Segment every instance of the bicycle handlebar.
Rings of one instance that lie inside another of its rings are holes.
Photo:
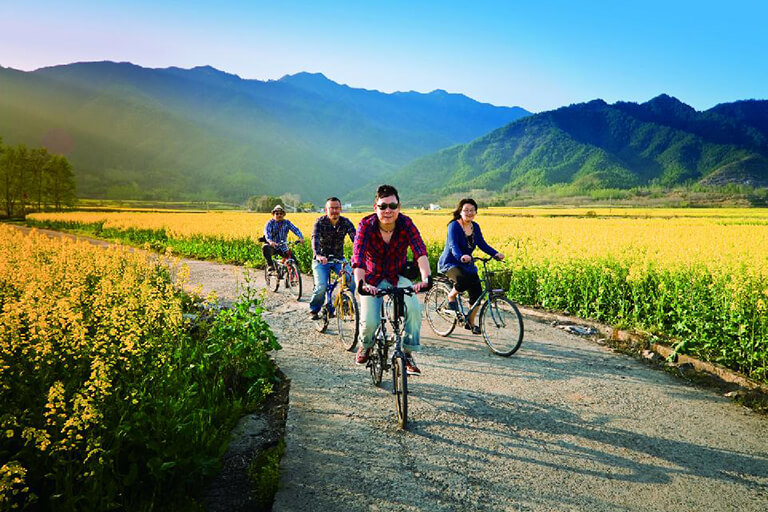
[[[416,293],[411,286],[403,288],[398,288],[396,287],[380,289],[374,294],[369,293],[362,287],[363,282],[362,279],[359,283],[358,290],[361,295],[369,296],[382,297],[389,295],[394,295],[401,291],[405,295],[411,296]]]
[[[387,295],[394,295],[397,290],[403,290],[405,295],[411,296],[417,293],[412,286],[410,286],[403,288],[392,287],[383,289],[378,289],[377,293],[375,294],[368,293],[363,286],[364,282],[361,278],[358,283],[357,290],[360,295],[368,296],[383,297]],[[427,286],[421,289],[421,291],[428,291],[433,285],[433,277],[430,275],[427,282]]]
[[[487,263],[493,260],[497,260],[496,259],[495,257],[474,257],[473,255],[472,260],[473,262],[478,261],[480,261],[484,263]]]
[[[339,258],[333,255],[324,256],[322,255],[316,255],[313,260],[319,261],[318,258],[320,256],[324,257],[327,259],[327,263],[332,264],[336,264],[338,263],[344,265],[348,264],[348,261],[343,257]]]

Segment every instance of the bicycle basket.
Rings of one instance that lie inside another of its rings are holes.
[[[512,276],[511,270],[496,270],[492,271],[488,271],[486,274],[491,291],[498,293],[499,292],[506,293],[509,289]]]

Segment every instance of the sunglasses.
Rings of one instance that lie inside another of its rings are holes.
[[[277,211],[273,212],[275,216],[283,215],[284,217],[285,213],[284,211]]]
[[[380,210],[384,211],[388,208],[392,210],[396,210],[398,208],[399,204],[398,202],[394,202],[390,203],[381,203],[377,204],[377,206]]]

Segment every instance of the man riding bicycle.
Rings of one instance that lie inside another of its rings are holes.
[[[400,202],[397,190],[391,185],[381,185],[377,191],[374,204],[375,213],[363,218],[359,224],[353,247],[352,265],[355,279],[367,293],[375,295],[379,288],[397,287],[402,288],[412,286],[415,292],[427,288],[431,273],[425,245],[418,230],[410,218],[400,213]],[[420,351],[421,308],[416,295],[405,296],[406,311],[404,343],[403,347],[407,357],[406,365],[409,375],[421,375],[411,353]],[[356,355],[356,362],[363,365],[367,362],[373,342],[373,335],[379,323],[382,298],[360,295],[362,344]],[[401,274],[406,265],[408,246],[413,251],[423,281],[415,284]]]
[[[342,270],[341,262],[329,262],[327,257],[332,256],[338,259],[343,258],[344,237],[349,236],[350,240],[354,243],[356,231],[354,226],[348,218],[341,216],[342,208],[340,200],[336,197],[329,197],[325,204],[325,214],[317,219],[313,227],[312,240],[313,257],[312,268],[314,279],[314,287],[309,306],[311,320],[317,320],[319,312],[323,304],[330,272],[334,270],[338,275]],[[354,282],[350,279],[350,289],[354,295],[355,287]]]
[[[275,253],[285,258],[288,253],[287,238],[289,229],[299,238],[300,243],[304,243],[304,238],[300,230],[290,221],[285,218],[286,213],[282,206],[278,204],[272,210],[272,217],[266,224],[264,228],[264,236],[267,243],[262,248],[262,250],[267,266],[273,270],[275,269],[274,263],[272,258]]]

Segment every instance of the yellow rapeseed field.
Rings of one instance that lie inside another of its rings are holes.
[[[106,449],[101,443],[102,417],[105,405],[112,399],[114,377],[137,365],[164,364],[165,351],[157,349],[157,345],[177,335],[182,324],[181,303],[164,267],[147,261],[147,256],[131,253],[122,248],[96,250],[88,243],[22,233],[0,224],[0,401],[3,405],[0,415],[0,431],[4,442],[28,452],[37,452],[30,459],[82,460],[85,467],[97,467]],[[0,461],[0,509],[12,503],[12,497],[28,491],[25,476],[29,469],[18,460]],[[76,478],[89,478],[87,473]],[[132,391],[123,389],[129,397]]]
[[[540,306],[622,326],[646,330],[668,338],[677,350],[730,366],[757,378],[768,379],[768,321],[765,313],[768,300],[768,209],[652,209],[482,208],[476,218],[490,244],[506,255],[500,285],[507,288],[509,296],[522,304]],[[76,213],[32,215],[36,222],[60,228],[69,226],[55,222],[82,223],[120,230],[156,229],[162,236],[138,231],[126,238],[135,243],[148,240],[161,250],[169,244],[186,255],[263,265],[256,241],[270,215],[240,212],[180,213]],[[408,211],[428,244],[433,264],[443,247],[450,210],[432,211]],[[318,213],[288,213],[288,217],[308,237]],[[306,272],[311,255],[305,245],[294,252]],[[348,216],[356,223],[364,214],[353,214]]]
[[[269,394],[275,381],[270,352],[279,348],[250,290],[229,310],[208,309],[180,290],[190,271],[171,258],[116,245],[105,248],[67,238],[49,238],[33,230],[27,234],[0,223],[0,510],[23,509],[91,510],[166,510],[165,504],[183,499],[217,468],[212,464],[241,414]]]
[[[492,208],[480,210],[477,218],[488,242],[514,260],[548,262],[578,260],[611,257],[628,263],[639,270],[650,265],[673,268],[702,265],[716,272],[738,271],[768,276],[768,209],[556,209]],[[36,214],[30,216],[32,220],[89,223],[103,222],[105,228],[126,229],[164,229],[170,238],[182,238],[200,235],[228,240],[257,239],[270,215],[240,212],[183,213],[73,212]],[[444,210],[437,212],[408,211],[427,242],[443,243],[450,212]],[[288,218],[308,237],[318,213],[289,213]],[[350,219],[355,223],[366,214],[350,214]]]

